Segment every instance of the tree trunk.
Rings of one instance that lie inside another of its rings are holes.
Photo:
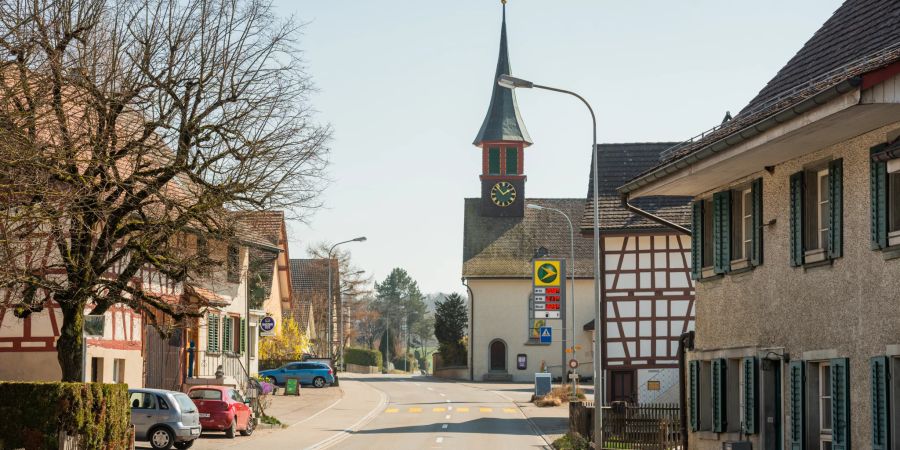
[[[57,356],[62,374],[62,381],[73,382],[80,382],[84,380],[83,373],[83,335],[84,309],[80,302],[67,303],[60,303],[63,314],[63,322],[60,331],[60,336],[57,342]]]

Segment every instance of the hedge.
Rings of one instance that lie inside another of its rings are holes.
[[[364,366],[375,366],[381,369],[383,365],[381,352],[377,350],[372,350],[361,348],[347,348],[344,353],[344,361],[348,364],[354,364]]]
[[[80,436],[82,440],[79,448],[87,450],[117,450],[130,447],[131,437],[127,384],[77,383],[49,382],[44,383],[0,382],[0,448],[23,448],[27,450],[55,450],[59,448],[58,435],[61,430],[65,430],[67,434]]]

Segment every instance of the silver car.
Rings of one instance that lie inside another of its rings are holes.
[[[135,440],[140,441],[148,441],[154,449],[169,449],[173,446],[178,449],[189,449],[200,435],[201,427],[199,420],[199,413],[193,401],[186,395],[180,392],[156,389],[129,389],[129,400],[131,408],[131,422],[135,428]]]

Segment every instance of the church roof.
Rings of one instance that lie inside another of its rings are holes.
[[[515,90],[504,88],[498,85],[497,80],[503,74],[512,75],[508,53],[504,3],[499,55],[495,74],[492,80],[492,93],[489,107],[481,128],[472,145],[478,146],[484,142],[499,141],[515,141],[524,142],[529,146],[532,142],[519,112],[516,99]]]
[[[524,209],[524,217],[489,217],[480,215],[481,198],[470,198],[465,200],[463,258],[463,276],[469,278],[531,278],[531,261],[538,249],[545,248],[549,257],[570,258],[570,232],[565,220],[556,212]],[[584,198],[564,199],[537,199],[529,198],[526,202],[561,210],[569,216],[575,227],[576,277],[592,277],[593,269],[592,237],[580,235],[577,221],[582,216],[585,205]]]
[[[658,163],[661,153],[676,144],[665,142],[653,143],[624,143],[598,144],[600,182],[599,187],[600,226],[603,231],[628,231],[666,229],[662,225],[631,212],[622,206],[620,196],[615,190],[632,178],[653,167]],[[691,217],[690,197],[662,196],[649,196],[631,200],[632,204],[642,209],[679,225],[690,227]],[[587,199],[580,225],[582,230],[589,230],[593,228],[592,191],[593,178],[591,173],[589,180]]]

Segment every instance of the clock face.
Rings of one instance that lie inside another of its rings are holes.
[[[515,187],[509,182],[502,181],[497,183],[492,187],[490,192],[493,203],[501,207],[507,207],[515,202],[517,193]]]

